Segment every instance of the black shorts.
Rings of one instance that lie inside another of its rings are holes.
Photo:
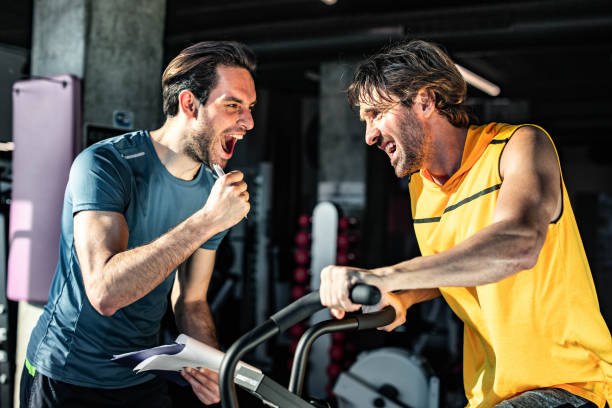
[[[496,405],[495,408],[583,408],[597,408],[595,404],[583,398],[562,389],[556,388],[544,388],[527,391],[515,397],[502,402]]]
[[[54,408],[58,407],[69,408],[88,408],[119,407],[168,408],[172,407],[172,403],[165,380],[158,378],[135,386],[116,389],[104,389],[78,386],[54,380],[42,374],[37,369],[32,376],[24,365],[20,385],[20,408]]]

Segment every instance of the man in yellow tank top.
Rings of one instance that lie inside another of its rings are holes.
[[[464,323],[464,384],[469,407],[602,407],[612,403],[612,341],[609,330],[601,314],[591,274],[562,177],[556,150],[548,134],[537,126],[494,123],[476,127],[465,106],[466,84],[451,59],[436,46],[420,40],[390,46],[359,65],[348,92],[350,102],[359,107],[360,117],[366,126],[365,141],[385,151],[398,177],[410,177],[411,211],[422,256],[390,266],[369,270],[336,266],[325,267],[321,273],[321,299],[337,318],[360,308],[348,299],[349,286],[358,282],[376,285],[385,293],[384,301],[395,308],[398,318],[386,330],[391,330],[404,322],[407,307],[441,295]]]

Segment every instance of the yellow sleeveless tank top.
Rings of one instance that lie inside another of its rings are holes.
[[[600,311],[593,281],[565,186],[562,180],[563,208],[559,219],[549,225],[546,239],[535,267],[515,274],[498,282],[475,287],[457,287],[439,288],[442,294],[452,309],[464,323],[464,383],[469,407],[489,407],[530,389],[549,387],[561,388],[594,402],[599,407],[603,408],[607,399],[612,407],[612,338]],[[435,184],[424,170],[409,181],[415,232],[423,256],[432,255],[451,248],[491,224],[500,187],[499,160],[506,143],[520,126],[496,123],[481,126],[470,126],[467,136],[460,169],[442,186]]]

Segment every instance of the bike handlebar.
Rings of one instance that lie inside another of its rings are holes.
[[[232,344],[225,354],[219,370],[219,385],[221,396],[222,408],[238,408],[234,378],[234,374],[237,364],[244,355],[268,339],[307,318],[319,310],[323,309],[318,291],[314,291],[290,304],[273,315],[265,322],[242,336]],[[380,301],[381,294],[377,287],[364,284],[356,284],[351,288],[350,299],[354,304],[375,305]]]
[[[281,332],[286,330],[297,323],[309,317],[320,309],[324,308],[321,304],[320,296],[318,291],[313,291],[292,303],[270,317],[271,320],[275,322]],[[356,284],[351,289],[350,298],[353,303],[367,305],[376,305],[380,300],[381,294],[377,287],[364,284]]]

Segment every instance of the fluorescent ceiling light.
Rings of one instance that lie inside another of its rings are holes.
[[[459,71],[467,83],[475,87],[492,96],[498,96],[501,91],[500,87],[493,83],[487,80],[467,69],[463,67],[458,64],[454,64]]]

